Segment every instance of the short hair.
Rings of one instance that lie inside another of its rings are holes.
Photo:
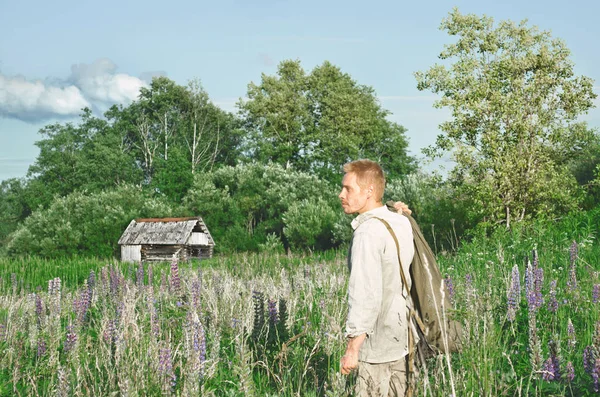
[[[362,189],[367,187],[372,184],[374,189],[374,193],[378,201],[382,201],[386,182],[383,170],[379,164],[373,161],[366,159],[361,159],[347,163],[343,167],[343,171],[346,173],[355,173],[357,177],[357,183]]]

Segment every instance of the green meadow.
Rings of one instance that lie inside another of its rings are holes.
[[[141,266],[108,260],[78,258],[49,260],[33,259],[1,260],[2,294],[0,298],[0,395],[83,395],[334,396],[352,395],[353,378],[339,375],[339,359],[344,349],[343,328],[347,308],[345,252],[331,251],[312,255],[241,254],[188,263],[161,263]],[[600,344],[600,247],[597,243],[599,212],[591,212],[553,222],[537,222],[526,227],[479,236],[461,246],[457,254],[438,254],[439,262],[452,294],[452,313],[463,323],[466,343],[462,352],[429,359],[417,378],[417,395],[483,395],[581,396],[597,394]]]

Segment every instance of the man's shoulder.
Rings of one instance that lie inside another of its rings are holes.
[[[396,226],[407,227],[411,227],[409,219],[405,216],[399,213],[393,212],[388,210],[388,211],[378,214],[377,218],[380,218],[386,221],[392,225],[392,227]],[[375,219],[379,224],[383,223]]]
[[[411,228],[410,221],[404,216],[400,214],[389,211],[388,212],[375,215],[365,220],[355,232],[356,233],[379,233],[383,234],[388,233],[387,228],[380,219],[386,221],[394,229],[399,228]]]

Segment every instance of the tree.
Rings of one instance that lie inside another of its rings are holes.
[[[212,170],[215,164],[224,165],[235,165],[239,155],[238,150],[240,139],[237,123],[233,115],[220,109],[211,102],[208,95],[198,80],[191,80],[187,88],[189,99],[188,106],[186,110],[186,123],[183,133],[183,137],[191,162],[191,173],[194,174],[198,171]]]
[[[211,234],[217,243],[216,249],[220,252],[255,250],[268,241],[269,236],[275,236],[287,247],[302,249],[312,248],[325,249],[334,247],[338,244],[331,232],[333,214],[341,213],[334,188],[325,181],[313,175],[297,171],[292,168],[285,169],[280,164],[239,164],[235,167],[224,167],[208,172],[196,174],[192,186],[183,200],[183,206],[189,214],[201,215],[211,230]],[[324,219],[315,219],[322,215]]]
[[[14,231],[17,227],[19,222],[25,219],[30,213],[30,209],[25,202],[24,187],[24,180],[15,178],[0,181],[0,248],[6,245],[8,235]]]
[[[404,128],[386,119],[390,112],[382,109],[372,88],[358,83],[337,67],[328,62],[314,68],[310,74],[306,74],[299,61],[286,60],[279,65],[277,76],[262,75],[262,82],[258,85],[251,83],[248,87],[248,99],[237,104],[249,134],[247,153],[254,159],[263,162],[270,161],[286,167],[293,166],[300,171],[316,173],[328,179],[338,179],[343,164],[354,159],[367,157],[380,162],[391,176],[407,174],[415,169],[414,160],[406,154],[408,144]]]
[[[248,86],[248,100],[238,104],[245,126],[250,131],[250,148],[253,158],[265,163],[270,161],[288,167],[292,165],[300,166],[302,155],[311,149],[306,145],[309,141],[308,137],[310,133],[307,129],[310,118],[306,96],[306,74],[299,61],[283,61],[278,68],[277,76],[262,75],[261,84],[257,85],[251,82]]]
[[[78,190],[86,190],[90,192],[99,192],[105,189],[110,189],[122,184],[133,184],[140,183],[142,179],[141,172],[123,134],[105,120],[93,116],[89,108],[82,111],[80,123],[51,124],[41,129],[40,134],[44,137],[35,144],[40,148],[40,152],[34,163],[28,170],[28,180],[24,182],[23,197],[29,208],[35,211],[39,206],[47,207],[56,196],[64,196]]]
[[[442,96],[434,105],[439,108],[448,106],[452,111],[452,119],[439,125],[442,133],[427,153],[434,156],[450,150],[457,164],[449,176],[472,201],[476,211],[487,220],[505,224],[508,228],[513,220],[519,221],[531,216],[576,208],[579,198],[577,183],[568,170],[567,162],[589,142],[593,134],[584,123],[578,122],[577,117],[591,109],[596,96],[592,90],[593,82],[589,77],[575,75],[569,51],[561,40],[553,39],[549,32],[541,32],[535,27],[528,27],[526,21],[517,24],[504,20],[494,27],[493,18],[463,15],[455,8],[441,24],[441,29],[458,38],[455,43],[446,45],[440,56],[445,65],[435,65],[425,72],[416,72],[419,90],[430,90]]]

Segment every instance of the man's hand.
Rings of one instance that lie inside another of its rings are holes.
[[[348,339],[348,343],[346,351],[340,362],[341,366],[341,372],[344,376],[349,374],[358,367],[358,357],[360,348],[366,337],[366,333]]]
[[[344,376],[349,374],[358,367],[358,354],[356,353],[348,353],[348,352],[343,356],[342,356],[340,364],[341,364],[341,372]]]
[[[408,205],[400,201],[396,202],[395,201],[394,207],[398,212],[399,213],[405,212],[410,215],[412,212],[408,207]]]

